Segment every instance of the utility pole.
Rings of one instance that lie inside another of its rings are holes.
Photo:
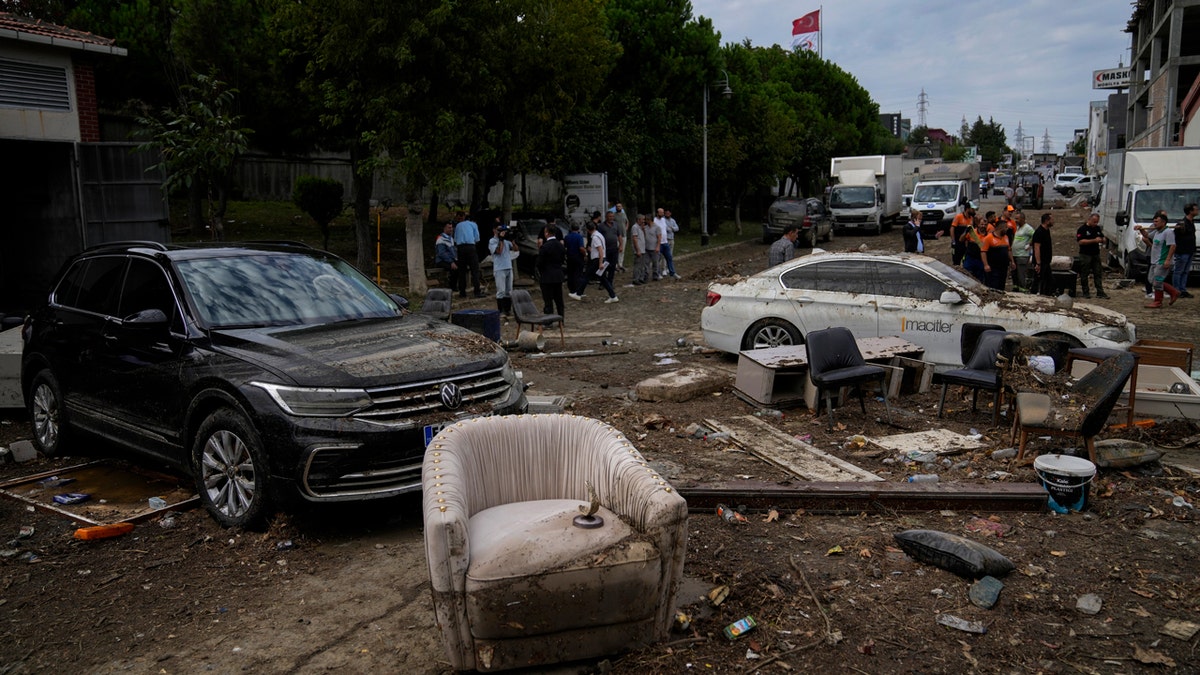
[[[925,127],[927,128],[927,112],[929,100],[925,91],[922,87],[918,100],[917,108],[918,110],[918,126]]]
[[[1051,138],[1048,131],[1048,128],[1046,128],[1044,133],[1042,147],[1042,154],[1051,154]]]

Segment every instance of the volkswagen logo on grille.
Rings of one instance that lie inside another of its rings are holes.
[[[444,407],[451,410],[457,409],[462,404],[462,393],[459,387],[453,383],[444,383],[440,389],[440,395],[441,401]]]

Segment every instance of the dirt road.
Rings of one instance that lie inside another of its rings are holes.
[[[616,673],[744,672],[775,658],[802,672],[840,663],[846,672],[1156,672],[1173,664],[1175,672],[1195,672],[1197,637],[1182,639],[1159,632],[1171,620],[1200,622],[1200,548],[1195,511],[1170,505],[1175,495],[1200,504],[1200,482],[1193,474],[1157,464],[1141,469],[1101,474],[1088,513],[1061,517],[1046,512],[997,515],[972,511],[899,514],[882,510],[853,517],[785,512],[769,523],[761,512],[736,529],[708,512],[693,512],[681,606],[693,616],[693,628],[669,647],[655,646],[610,660]],[[418,499],[411,497],[368,504],[306,510],[277,520],[266,534],[222,531],[201,511],[179,513],[172,528],[149,522],[123,538],[91,543],[72,540],[73,523],[0,498],[0,532],[8,542],[0,567],[0,674],[75,669],[93,673],[289,672],[447,672],[428,593]],[[627,394],[641,379],[684,363],[732,372],[731,358],[694,352],[705,289],[710,279],[764,268],[767,246],[750,242],[679,258],[680,280],[619,289],[621,303],[569,302],[567,350],[596,349],[606,355],[563,359],[513,355],[535,395],[568,397],[573,412],[602,418],[618,427],[679,487],[740,478],[781,483],[796,479],[736,447],[686,438],[678,431],[690,422],[751,412],[728,390],[683,404],[634,402]],[[981,429],[988,447],[954,457],[967,467],[933,467],[943,480],[989,485],[992,472],[1008,472],[1007,481],[1034,481],[1030,467],[988,457],[991,450],[1008,446],[1006,430],[987,428],[991,412],[970,413],[969,402],[954,396],[944,420],[935,419],[935,393],[899,400],[897,430],[867,416],[847,413],[833,432],[802,410],[770,422],[891,481],[924,468],[842,453],[846,437],[945,427],[961,433]],[[994,610],[981,610],[967,602],[968,583],[935,567],[916,563],[897,550],[891,535],[912,528],[940,529],[980,540],[1010,557],[1016,565]],[[1111,289],[1106,305],[1130,315],[1142,337],[1196,342],[1200,306],[1182,300],[1170,310],[1144,310],[1140,289]],[[1085,213],[1058,210],[1055,250],[1073,254],[1073,232]],[[838,237],[831,247],[901,248],[895,231],[879,237]],[[1176,422],[1143,433],[1164,445],[1197,433],[1195,425]],[[720,636],[723,626],[748,614],[757,618],[759,629],[735,644]],[[987,635],[961,633],[935,623],[940,612],[986,623]],[[29,435],[22,416],[0,418],[0,445]],[[65,466],[78,457],[0,468],[0,478]],[[699,597],[719,583],[730,586],[729,600],[715,608]],[[1100,614],[1077,612],[1076,599],[1090,592],[1103,598]],[[948,259],[948,242],[933,239],[929,252]],[[15,539],[22,525],[34,526],[32,537]],[[595,662],[566,671],[595,672]]]

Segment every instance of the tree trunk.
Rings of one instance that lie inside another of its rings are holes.
[[[736,232],[739,237],[743,234],[743,230],[740,212],[742,201],[742,194],[739,190],[739,194],[734,198],[734,217]]]
[[[188,214],[189,224],[192,236],[197,240],[209,237],[206,227],[207,223],[204,214],[203,204],[204,200],[204,191],[200,181],[196,180],[192,182],[188,192]]]
[[[501,219],[501,224],[507,224],[512,221],[513,204],[513,200],[515,188],[515,175],[509,163],[505,162],[503,173],[503,185],[501,207],[502,212]]]
[[[356,144],[351,147],[350,153],[351,157],[353,202],[356,249],[356,265],[360,271],[374,278],[379,278],[379,270],[373,260],[370,209],[370,202],[373,191],[373,175],[361,175],[365,149]]]
[[[407,181],[406,199],[408,211],[406,218],[406,235],[405,242],[409,293],[416,297],[423,297],[427,290],[424,254],[423,215],[424,209],[421,199],[420,181],[417,177],[410,175]]]
[[[428,227],[434,232],[440,232],[441,228],[438,225],[438,217],[439,195],[438,190],[431,190],[431,196],[427,221]]]

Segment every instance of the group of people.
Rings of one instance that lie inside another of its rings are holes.
[[[615,287],[615,274],[624,269],[622,260],[627,240],[632,243],[635,258],[632,285],[637,286],[667,277],[682,279],[676,271],[673,256],[674,239],[679,227],[668,209],[658,208],[654,217],[639,214],[631,226],[622,204],[617,203],[605,213],[595,211],[586,224],[572,223],[564,236],[558,222],[548,224],[539,235],[537,264],[545,312],[564,315],[563,284],[567,289],[566,297],[582,301],[589,285],[595,281],[608,296],[604,303],[620,302]],[[474,297],[483,298],[478,250],[480,235],[478,224],[459,211],[452,222],[446,222],[435,243],[434,265],[446,271],[451,289],[457,289],[459,297],[466,298],[468,275],[474,288]],[[497,219],[488,246],[496,289],[497,310],[506,315],[511,313],[515,261],[521,252],[509,229]]]
[[[1172,306],[1177,299],[1194,297],[1185,289],[1196,247],[1196,236],[1195,219],[1200,210],[1195,202],[1185,205],[1184,216],[1174,227],[1168,227],[1168,214],[1161,209],[1155,213],[1151,227],[1137,226],[1137,230],[1149,249],[1149,267],[1147,275],[1147,298],[1151,301],[1144,306],[1150,308],[1159,308],[1163,306],[1164,295],[1169,298],[1167,304]]]

